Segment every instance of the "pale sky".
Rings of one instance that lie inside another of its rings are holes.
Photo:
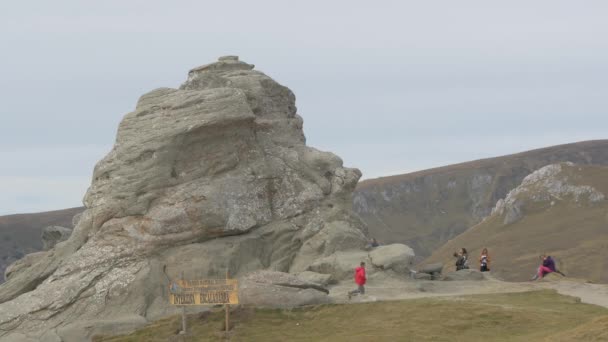
[[[120,119],[133,108],[140,95],[159,86],[178,87],[185,79],[190,68],[216,60],[220,56],[234,53],[294,91],[309,145],[339,154],[348,166],[359,167],[367,179],[575,141],[608,138],[608,1],[513,0],[507,1],[327,1],[131,1],[127,0],[81,1],[24,1],[3,1],[0,6],[0,215],[78,207],[91,179],[94,164],[110,150]]]

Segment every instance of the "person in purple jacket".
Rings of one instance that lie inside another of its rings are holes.
[[[554,259],[550,256],[544,254],[540,256],[540,257],[542,261],[541,265],[539,266],[538,271],[533,280],[540,279],[542,279],[545,275],[550,273],[555,272],[563,276],[565,276],[565,274],[560,271],[556,268]]]

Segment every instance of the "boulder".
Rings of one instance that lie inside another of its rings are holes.
[[[485,279],[483,274],[479,271],[471,269],[464,269],[462,270],[450,272],[444,275],[444,280],[451,281],[476,281]]]
[[[346,251],[344,252],[337,252],[329,256],[319,259],[309,266],[309,270],[317,273],[330,274],[332,282],[337,282],[342,280],[353,279],[354,273],[354,269],[360,265],[360,262],[365,262],[367,266],[371,265],[371,260],[370,260],[367,252],[363,251]],[[367,272],[368,276],[372,274],[374,271],[372,267],[368,267]]]
[[[419,267],[418,272],[423,273],[431,274],[436,273],[441,273],[443,269],[444,265],[443,263],[432,263],[434,264],[429,264]]]
[[[272,271],[257,271],[246,276],[240,279],[239,288],[239,303],[245,305],[251,305],[260,307],[283,308],[289,308],[307,305],[324,304],[331,302],[328,295],[329,291],[318,284],[306,281],[292,274]]]
[[[64,227],[58,226],[48,226],[43,229],[41,234],[43,245],[43,250],[49,250],[53,248],[58,243],[67,240],[72,233],[72,229]]]
[[[370,252],[369,255],[372,265],[381,269],[386,270],[391,269],[399,273],[409,273],[409,271],[412,266],[413,261],[415,257],[414,251],[409,247],[403,244],[391,244],[377,247]]]
[[[309,271],[305,271],[298,274],[296,276],[306,282],[318,284],[322,286],[326,286],[330,284],[331,282],[331,274],[323,274],[315,272]]]

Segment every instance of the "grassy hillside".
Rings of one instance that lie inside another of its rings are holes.
[[[41,231],[45,226],[56,225],[67,227],[72,227],[72,219],[75,214],[83,211],[83,208],[71,208],[67,209],[40,213],[0,216],[0,283],[4,282],[4,271],[7,266],[24,255],[30,253],[38,251],[42,249]]]
[[[362,181],[358,186],[353,201],[354,209],[368,225],[370,233],[384,243],[400,242],[410,245],[418,255],[426,257],[443,244],[479,222],[490,213],[492,207],[511,190],[521,183],[523,178],[540,167],[557,162],[568,161],[580,164],[608,165],[608,139],[555,146],[501,157],[480,160],[448,166],[407,174]]]
[[[290,310],[277,310],[242,308],[233,311],[234,326],[230,334],[230,341],[444,341],[561,341],[574,341],[584,337],[584,341],[599,341],[607,338],[608,324],[608,310],[598,306],[582,304],[574,297],[561,296],[551,290],[522,293],[468,296],[436,299],[420,299],[399,301],[341,305],[329,305]],[[223,311],[216,311],[208,314],[193,315],[189,317],[190,335],[183,337],[176,335],[181,325],[179,316],[165,319],[126,336],[93,338],[95,342],[174,341],[223,341]]]
[[[576,201],[572,196],[559,199],[543,200],[543,188],[532,187],[518,195],[523,204],[523,215],[521,219],[511,224],[505,224],[504,216],[497,213],[448,242],[435,252],[425,263],[440,261],[453,265],[452,253],[462,247],[468,248],[475,262],[473,266],[477,267],[476,259],[482,248],[488,247],[492,260],[491,270],[499,277],[507,280],[520,281],[529,280],[539,263],[539,254],[547,252],[556,258],[559,268],[569,276],[604,283],[608,282],[608,199],[590,204],[583,199]],[[588,185],[608,195],[608,168],[588,166],[582,167],[564,167],[561,174],[573,185]]]

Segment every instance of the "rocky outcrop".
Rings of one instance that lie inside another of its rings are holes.
[[[239,286],[239,303],[245,305],[252,305],[260,307],[287,308],[307,305],[324,304],[331,302],[328,295],[329,291],[319,284],[307,281],[295,275],[281,272],[269,271],[258,271],[241,278]]]
[[[7,267],[26,254],[37,252],[43,249],[42,242],[40,238],[43,228],[48,226],[55,225],[66,227],[71,227],[72,217],[77,213],[82,212],[83,208],[71,208],[62,210],[29,214],[20,214],[4,216],[0,216],[0,284],[5,281],[3,275]]]
[[[431,264],[427,264],[419,267],[418,271],[413,273],[413,278],[421,280],[438,280],[443,279],[442,271],[443,273],[444,263],[433,263]]]
[[[0,289],[0,335],[25,334],[35,339],[44,331],[65,339],[79,324],[124,327],[121,322],[144,322],[175,312],[167,303],[166,290],[170,280],[183,274],[189,279],[223,277],[227,269],[235,278],[260,269],[296,273],[312,269],[311,262],[350,250],[362,250],[366,244],[365,227],[351,211],[352,192],[361,174],[358,170],[343,167],[340,157],[305,146],[301,117],[297,113],[294,93],[250,65],[228,55],[214,63],[191,70],[185,83],[178,89],[162,88],[151,91],[140,98],[134,111],[126,115],[120,124],[113,150],[94,167],[93,179],[84,199],[85,208],[68,240],[58,244],[26,269],[15,274]]]
[[[323,274],[315,272],[309,271],[305,271],[300,273],[299,274],[298,272],[297,277],[305,281],[323,286],[328,286],[331,282],[331,275],[329,274]]]
[[[359,265],[361,262],[365,262],[367,265],[371,265],[371,261],[368,252],[362,251],[342,251],[331,254],[332,255],[317,259],[310,265],[309,270],[323,274],[331,274],[330,282],[337,282],[344,279],[352,279],[355,267]],[[373,274],[376,271],[372,268],[368,268],[367,271],[368,276]]]
[[[72,229],[64,227],[58,226],[48,226],[43,229],[41,237],[43,244],[43,250],[47,250],[51,249],[58,243],[67,240],[72,233]]]
[[[516,222],[524,216],[525,207],[535,203],[543,203],[550,205],[555,204],[555,201],[561,201],[565,199],[570,199],[575,203],[596,203],[605,200],[605,195],[591,186],[587,185],[578,185],[572,184],[573,180],[569,178],[569,172],[565,169],[572,169],[577,167],[572,163],[566,163],[562,164],[552,164],[539,169],[523,179],[521,185],[509,192],[505,198],[499,200],[492,211],[492,215],[504,216],[503,222],[505,225]]]
[[[376,237],[382,244],[403,243],[413,248],[418,257],[428,256],[439,247],[488,216],[498,200],[504,197],[521,183],[524,178],[536,170],[546,165],[569,161],[579,165],[608,165],[608,140],[598,140],[551,147],[500,157],[469,162],[412,173],[362,181],[358,186],[353,199],[354,209],[367,224],[371,236]]]

